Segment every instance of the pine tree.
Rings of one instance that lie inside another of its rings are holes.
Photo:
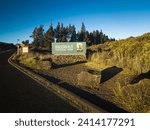
[[[40,45],[40,47],[45,47],[46,46],[45,42],[44,33],[44,25],[40,25],[40,27],[38,29],[38,38]]]
[[[46,46],[45,45],[44,31],[44,26],[42,25],[41,24],[39,28],[36,27],[32,33],[32,34],[33,35],[29,36],[33,38],[33,47],[37,49],[37,48],[42,47]]]
[[[109,40],[107,35],[104,34],[103,37],[103,43]]]
[[[21,42],[27,46],[28,44],[29,46],[29,40],[26,40]]]
[[[90,41],[89,46],[93,45],[94,41],[93,33],[91,32],[89,35],[89,39]]]
[[[86,42],[86,38],[85,37],[86,33],[86,29],[84,23],[82,21],[82,24],[79,36],[79,41],[82,42]]]
[[[101,40],[100,34],[99,30],[96,30],[96,44],[100,44]]]
[[[90,35],[88,31],[86,31],[85,34],[84,43],[85,41],[88,47],[90,43]]]
[[[66,33],[67,36],[67,40],[68,38],[67,42],[69,40],[71,42],[75,42],[76,40],[76,29],[74,25],[68,24],[70,25],[66,27],[67,35]]]
[[[100,34],[100,42],[102,45],[103,41],[103,33],[101,29],[99,36]]]
[[[61,40],[61,29],[60,22],[58,22],[58,24],[55,30],[55,35],[54,36],[57,40],[59,43]]]
[[[96,44],[96,40],[97,36],[95,29],[93,32],[93,44]]]
[[[54,40],[54,31],[52,23],[51,24],[45,35],[45,40],[48,47],[51,52],[52,47],[52,43]]]
[[[72,37],[72,27],[70,23],[68,27],[67,25],[66,31],[67,29],[67,35],[66,33],[67,37],[67,41],[70,42]]]
[[[66,41],[67,33],[66,29],[63,25],[63,23],[61,24],[60,35],[60,42],[66,42],[67,40]]]
[[[72,26],[71,27],[72,34],[71,38],[71,42],[76,42],[76,29],[74,25]]]
[[[81,33],[85,33],[86,31],[86,29],[84,23],[82,21],[81,32]]]
[[[32,42],[33,47],[37,49],[39,47],[38,36],[38,29],[39,28],[35,27],[33,32],[32,33],[32,34],[33,35],[29,36],[33,38],[33,44]]]
[[[90,46],[96,44],[102,44],[107,41],[115,41],[115,39],[114,38],[110,38],[101,31],[103,30],[98,30],[91,32],[86,31],[86,28],[83,22],[82,21],[81,29],[77,34],[76,29],[77,28],[73,25],[69,24],[69,26],[65,27],[63,24],[63,23],[58,22],[58,23],[56,27],[57,28],[53,28],[53,27],[52,23],[49,28],[44,35],[44,26],[42,25],[41,24],[39,28],[36,27],[33,32],[31,37],[33,38],[33,47],[37,48],[42,47],[49,47],[49,50],[51,50],[51,45],[55,38],[56,38],[57,42],[64,42],[68,41],[75,42],[86,42],[88,46]]]

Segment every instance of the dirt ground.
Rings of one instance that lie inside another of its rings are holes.
[[[101,71],[102,78],[101,76],[101,83],[99,85],[99,89],[94,89],[88,88],[84,86],[80,86],[78,85],[77,76],[79,74],[83,71],[87,71],[91,69],[86,66],[85,63],[79,63],[81,64],[68,65],[64,66],[60,67],[62,66],[49,70],[51,71],[40,71],[37,73],[43,74],[47,76],[56,78],[57,79],[61,80],[61,82],[65,82],[69,84],[82,89],[91,93],[93,93],[97,95],[98,96],[102,97],[102,98],[110,100],[113,95],[113,93],[111,96],[113,86],[117,84],[115,83],[118,81],[123,85],[127,84],[131,79],[132,76],[130,76],[130,77],[124,74],[122,74],[122,69],[114,66],[111,67],[103,70],[99,70]],[[109,94],[108,92],[109,90]]]
[[[93,68],[88,68],[85,63],[81,63],[79,64],[75,64],[59,66],[50,70],[51,71],[47,71],[37,72],[40,74],[50,80],[53,81],[55,80],[55,83],[62,85],[66,89],[76,92],[77,94],[81,92],[86,98],[88,96],[82,92],[82,90],[85,92],[89,93],[96,96],[96,99],[91,99],[92,101],[97,100],[97,105],[101,106],[100,102],[99,102],[101,99],[109,102],[108,104],[112,103],[119,107],[124,109],[121,104],[117,102],[120,99],[114,94],[114,87],[115,89],[118,85],[122,87],[125,86],[125,87],[129,85],[133,91],[132,87],[133,88],[137,88],[136,85],[140,84],[140,80],[137,84],[130,85],[134,78],[135,80],[135,75],[129,73],[125,71],[121,68],[114,66],[100,70],[101,74],[101,79],[98,89],[81,86],[78,85],[77,76],[79,74],[83,71],[88,71],[92,69]],[[125,104],[129,104],[127,103],[125,97],[123,97],[123,100],[125,100]],[[132,97],[128,97],[131,101],[132,99]],[[117,90],[117,93],[119,93],[119,90]],[[134,103],[134,100],[131,102]],[[144,99],[145,100],[144,98],[142,101],[142,103]],[[91,96],[89,95],[88,95],[89,97]],[[91,98],[87,99],[90,100],[90,99]]]

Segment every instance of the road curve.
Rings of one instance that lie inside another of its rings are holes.
[[[58,96],[52,92],[46,89],[36,82],[29,77],[22,73],[18,70],[11,66],[8,62],[8,58],[12,55],[14,51],[6,51],[5,53],[1,53],[0,56],[0,113],[64,113],[81,112],[75,108],[63,99]]]

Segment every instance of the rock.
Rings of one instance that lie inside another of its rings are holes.
[[[82,71],[81,73],[77,75],[77,79],[78,85],[83,86],[90,88],[99,88],[99,86],[101,79],[101,74],[93,73],[95,74],[86,71]]]
[[[52,62],[57,65],[60,65],[69,64],[77,63],[80,62],[78,63],[82,62],[86,62],[87,61],[86,56],[87,55],[53,55],[52,58]]]

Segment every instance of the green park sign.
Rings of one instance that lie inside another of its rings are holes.
[[[52,54],[60,54],[58,55],[71,54],[69,55],[74,54],[78,54],[76,55],[81,54],[86,54],[86,42],[58,42],[56,43],[52,43]]]

